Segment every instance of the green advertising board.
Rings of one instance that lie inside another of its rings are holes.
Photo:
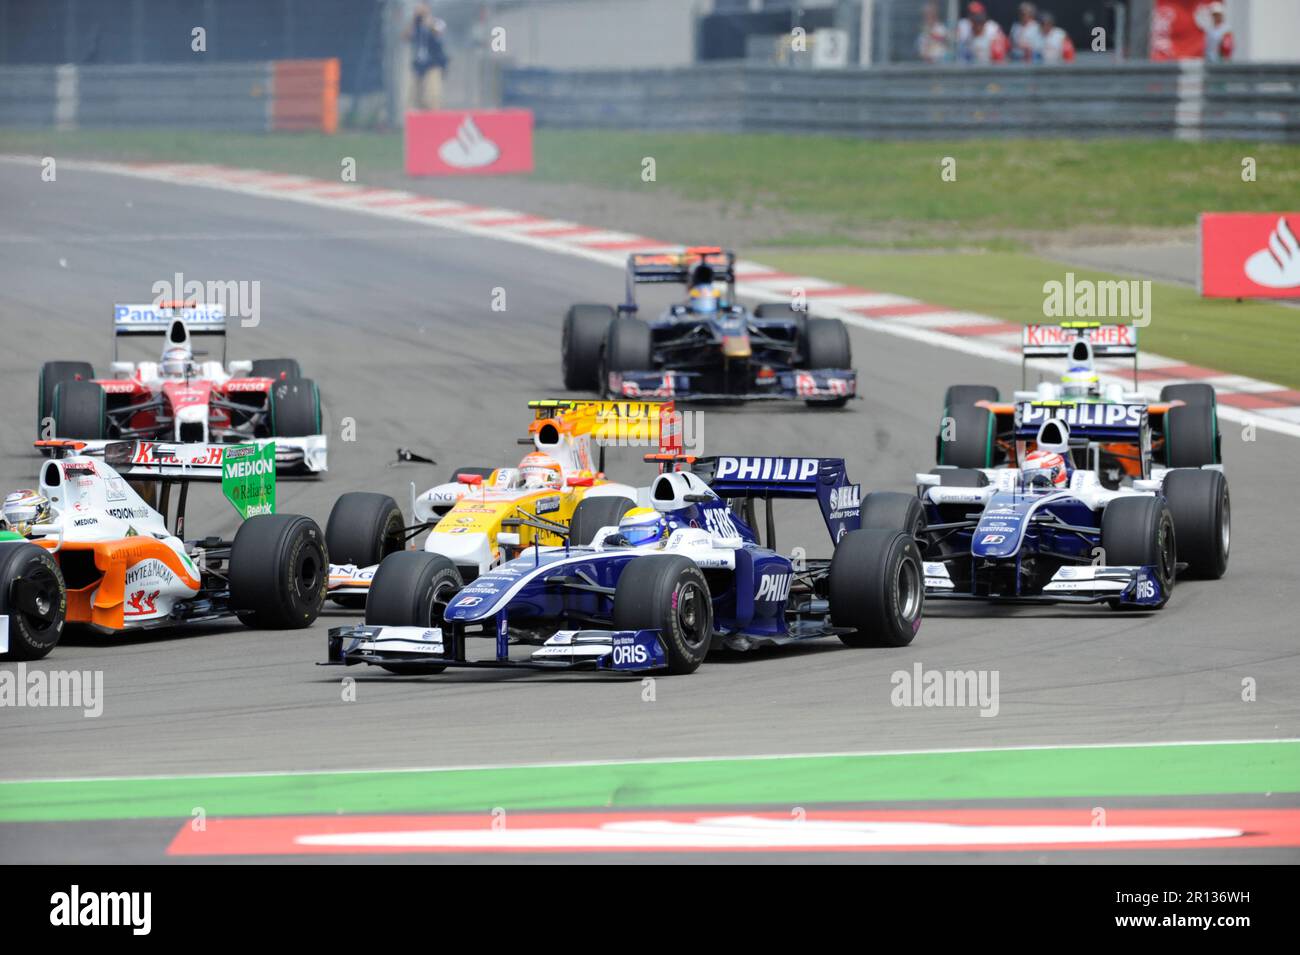
[[[276,484],[275,445],[272,441],[259,448],[256,444],[233,445],[225,447],[222,468],[222,489],[225,496],[245,519],[251,516],[274,513]]]

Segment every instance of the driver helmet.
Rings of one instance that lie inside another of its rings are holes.
[[[1065,487],[1069,481],[1069,474],[1067,462],[1061,454],[1053,451],[1035,450],[1026,455],[1022,469],[1025,486],[1044,487]]]
[[[561,467],[554,459],[545,453],[535,452],[525,456],[520,463],[519,472],[523,487],[529,489],[559,489],[563,484]]]
[[[619,521],[619,533],[630,546],[639,546],[654,543],[668,537],[669,530],[666,518],[653,508],[643,507],[635,507],[625,513]]]
[[[721,292],[715,285],[696,285],[689,290],[689,306],[692,313],[708,315],[715,314],[719,309]]]
[[[33,526],[48,521],[50,517],[50,504],[47,498],[37,490],[23,489],[8,494],[3,503],[3,517],[10,530],[24,536],[29,534]]]
[[[1098,375],[1094,369],[1088,366],[1079,365],[1070,367],[1062,377],[1062,396],[1069,398],[1092,398],[1099,397],[1101,392],[1100,380]]]
[[[190,347],[186,344],[172,344],[164,349],[160,364],[162,375],[169,377],[179,377],[185,375],[191,367],[193,356]]]

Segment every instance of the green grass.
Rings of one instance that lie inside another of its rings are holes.
[[[809,216],[808,228],[779,239],[812,246],[839,244],[944,247],[959,243],[1006,248],[1010,241],[1024,246],[1026,235],[1079,227],[1190,228],[1200,211],[1265,211],[1291,207],[1300,189],[1300,147],[1226,142],[1192,144],[1164,141],[986,139],[950,142],[889,142],[799,136],[538,130],[535,179],[640,191],[661,191],[683,198],[722,202],[730,211],[753,213],[772,210]],[[335,177],[345,156],[356,158],[360,176],[401,171],[400,134],[245,134],[162,130],[73,132],[0,130],[0,151],[106,158],[212,162]],[[1241,162],[1246,155],[1257,160],[1258,181],[1242,183]],[[940,181],[941,158],[956,159],[956,182]],[[644,158],[655,159],[656,182],[642,181]],[[885,234],[878,240],[862,233],[875,229]]]
[[[1018,253],[943,253],[915,255],[794,252],[753,253],[760,262],[784,271],[907,296],[940,305],[987,314],[1015,323],[1053,321],[1043,316],[1044,282],[1055,280],[1063,283],[1067,272],[1073,271],[1077,279],[1103,281],[1123,278]],[[1193,288],[1152,282],[1150,324],[1139,332],[1142,349],[1194,363],[1300,389],[1300,310],[1271,304],[1200,298]]]
[[[990,800],[1125,797],[1300,791],[1300,742],[1272,742],[1028,749],[738,759],[381,772],[284,774],[0,782],[0,822],[188,817],[199,806],[210,816],[316,813],[489,811],[498,805],[511,810],[711,805],[795,805],[839,802],[986,799]]]

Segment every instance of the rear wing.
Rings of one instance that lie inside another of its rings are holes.
[[[679,253],[634,253],[628,256],[627,266],[625,310],[636,311],[635,286],[642,284],[689,284],[697,268],[706,267],[712,274],[712,281],[727,282],[730,300],[735,299],[735,252],[717,247],[691,247]]]
[[[1133,364],[1135,389],[1137,381],[1138,327],[1134,325],[1110,324],[1088,321],[1071,321],[1053,325],[1025,325],[1022,335],[1022,388],[1026,379],[1026,361],[1031,358],[1070,358],[1078,342],[1086,342],[1095,358],[1132,358]]]
[[[661,453],[675,453],[683,448],[682,418],[672,402],[547,399],[530,401],[529,406],[536,414],[529,430],[534,433],[545,421],[552,421],[576,434],[589,433],[599,446],[656,446]]]
[[[690,469],[719,496],[725,499],[781,499],[814,498],[818,500],[832,540],[837,542],[847,532],[861,527],[861,485],[849,483],[844,460],[839,458],[732,456],[714,456],[696,459]],[[772,546],[772,521],[770,505],[768,511],[768,546]]]
[[[156,304],[115,304],[113,322],[114,360],[117,360],[117,346],[119,337],[161,336],[166,334],[175,318],[183,321],[190,336],[221,336],[223,340],[223,364],[225,360],[226,319],[223,307],[216,305],[207,305],[188,302],[163,302]]]
[[[1068,428],[1071,441],[1114,441],[1144,443],[1149,431],[1148,406],[1144,404],[1056,401],[1030,401],[1017,404],[1015,414],[1015,431],[1017,440],[1035,440],[1041,427],[1050,420],[1061,420]]]

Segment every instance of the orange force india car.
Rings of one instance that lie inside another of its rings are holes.
[[[407,524],[397,503],[388,495],[355,491],[339,497],[327,521],[326,538],[331,561],[329,597],[344,606],[362,606],[377,567],[387,554],[406,548],[410,540],[427,531],[422,549],[449,557],[467,583],[510,557],[510,549],[563,544],[565,538],[556,533],[567,531],[570,542],[585,543],[600,528],[617,523],[624,512],[637,504],[637,488],[605,479],[604,457],[608,447],[629,446],[672,456],[682,450],[681,419],[672,402],[569,400],[560,399],[529,402],[535,417],[521,443],[532,447],[516,467],[467,467],[453,471],[452,480],[417,495],[411,485],[413,524]]]
[[[323,534],[316,523],[305,516],[274,513],[275,447],[270,443],[238,445],[178,445],[149,442],[107,444],[101,457],[87,455],[80,441],[50,440],[37,443],[43,452],[58,455],[41,466],[38,487],[10,493],[5,505],[8,526],[0,540],[0,654],[21,660],[42,658],[57,645],[66,623],[110,634],[235,616],[250,626],[269,629],[301,628],[313,623],[324,600],[327,568]],[[215,536],[185,539],[185,508],[191,481],[220,481],[227,496],[246,517],[230,541]],[[174,499],[176,520],[169,530],[166,516]]]
[[[1138,364],[1138,326],[1076,321],[1053,325],[1027,325],[1022,333],[1022,390],[1015,391],[1012,402],[1002,402],[998,388],[985,385],[953,385],[947,389],[936,444],[936,464],[955,467],[982,469],[1014,464],[1017,460],[1017,412],[1028,403],[1037,408],[1071,408],[1079,423],[1090,428],[1122,424],[1121,417],[1134,414],[1136,406],[1142,405],[1150,422],[1151,461],[1156,467],[1195,468],[1222,463],[1214,387],[1204,383],[1182,383],[1163,386],[1156,402],[1140,390]],[[1125,478],[1141,479],[1144,449],[1122,440],[1100,443],[1102,481],[1113,487]],[[1025,388],[1029,359],[1066,358],[1066,369],[1057,381],[1043,380],[1033,389]],[[1098,360],[1132,360],[1132,388],[1128,388],[1114,369],[1099,368]],[[1022,451],[1035,450],[1032,441]]]

